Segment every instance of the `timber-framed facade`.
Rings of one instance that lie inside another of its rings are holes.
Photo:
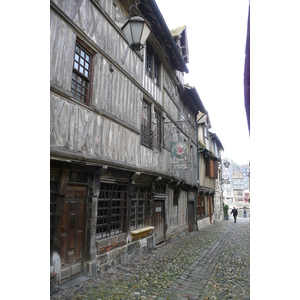
[[[199,164],[198,168],[199,174],[199,179],[196,208],[196,220],[198,229],[209,224],[211,224],[224,219],[223,212],[222,176],[221,153],[224,149],[222,144],[217,135],[209,131],[211,124],[208,112],[200,111],[197,117],[198,131],[198,141],[199,145],[198,150],[198,158]]]
[[[120,29],[127,19],[131,1],[107,0],[66,1],[50,0],[50,7],[50,155],[50,276],[52,285],[58,285],[82,273],[95,276],[110,267],[152,250],[156,244],[166,241],[182,233],[196,229],[196,204],[198,180],[197,133],[197,112],[205,109],[195,89],[183,83],[184,72],[188,73],[187,35],[184,40],[185,49],[184,58],[178,45],[181,41],[173,38],[154,0],[141,1],[139,9],[144,18],[149,22],[152,31],[143,50],[137,52],[130,49],[123,33]],[[187,167],[183,169],[172,168],[170,143],[179,141],[188,145]]]

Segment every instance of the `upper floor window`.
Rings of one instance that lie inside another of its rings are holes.
[[[144,99],[142,103],[142,111],[141,138],[141,143],[146,146],[150,148],[156,149],[160,151],[161,149],[161,112],[156,109],[154,111],[154,115],[152,115],[151,108],[151,104],[147,101]],[[152,124],[153,122],[153,126],[152,128]]]
[[[89,100],[90,84],[91,72],[92,54],[87,51],[82,45],[77,42],[76,41],[74,60],[72,79],[72,84],[71,88],[72,96],[77,100],[83,103],[88,104]]]
[[[154,115],[154,119],[153,136],[153,147],[158,150],[160,150],[161,138],[161,113],[156,110],[155,109]]]
[[[205,176],[214,179],[218,179],[218,162],[211,159],[212,158],[206,157],[205,162],[205,169],[206,171]]]
[[[158,85],[159,85],[160,77],[160,61],[158,57],[155,53],[153,49],[147,43],[146,54],[146,71],[150,78],[152,78],[155,84]]]
[[[149,147],[152,147],[152,140],[151,121],[151,105],[147,101],[143,100],[142,105],[142,115],[141,134],[141,143]]]
[[[203,127],[204,131],[204,137],[208,139],[208,126],[205,126]]]

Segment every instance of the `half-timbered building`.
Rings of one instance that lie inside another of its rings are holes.
[[[212,224],[216,221],[223,220],[223,206],[222,183],[222,179],[221,154],[223,147],[217,135],[208,130],[212,127],[209,116],[208,111],[200,111],[197,117],[198,131],[198,139],[199,147],[198,151],[199,167],[199,183],[197,196],[196,211],[197,227],[198,229],[209,224]]]
[[[50,0],[50,7],[50,274],[52,284],[57,285],[82,273],[93,276],[110,267],[152,250],[156,245],[182,233],[194,230],[196,225],[195,211],[198,181],[197,136],[196,113],[205,110],[195,88],[184,84],[184,73],[187,73],[188,51],[186,30],[185,25],[172,34],[169,30],[154,0],[142,0],[138,6],[139,12],[148,23],[151,31],[144,48],[140,50],[131,50],[121,28],[128,18],[128,11],[133,2],[126,0],[86,0],[72,1]]]

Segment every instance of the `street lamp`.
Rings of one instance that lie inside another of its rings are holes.
[[[133,7],[138,11],[137,5],[140,4],[140,0],[135,0],[136,5],[131,5],[129,9],[129,20],[123,25],[121,29],[124,33],[131,49],[137,51],[142,49],[151,31],[145,20],[140,16],[138,15],[131,17],[131,10]]]

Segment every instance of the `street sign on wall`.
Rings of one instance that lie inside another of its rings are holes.
[[[171,158],[173,158],[172,168],[175,169],[188,169],[189,148],[187,142],[170,142],[171,156]]]

